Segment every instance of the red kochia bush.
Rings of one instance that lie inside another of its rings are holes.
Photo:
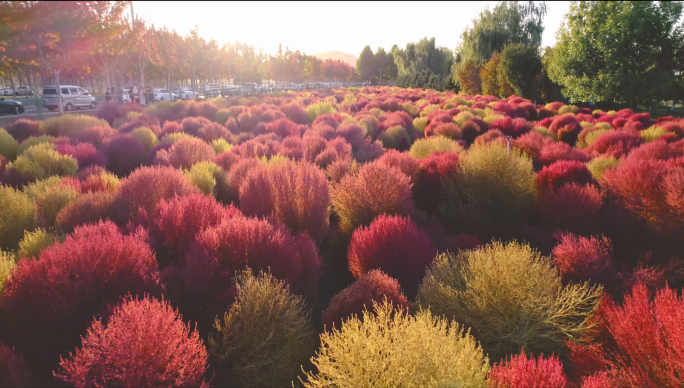
[[[90,223],[96,223],[101,220],[116,220],[114,204],[116,197],[115,193],[106,191],[99,192],[95,192],[83,194],[77,197],[75,201],[71,202],[57,213],[55,228],[63,233],[69,233],[73,231],[75,227]]]
[[[415,183],[413,186],[413,196],[418,206],[429,213],[433,213],[436,209],[440,198],[441,184],[442,179],[454,173],[457,169],[460,155],[457,153],[436,151],[427,157],[419,160],[420,164],[417,179],[414,179]]]
[[[13,349],[0,344],[0,386],[5,387],[30,387],[34,385],[33,381],[33,377],[27,364],[21,355],[20,355]]]
[[[308,121],[306,117],[306,113],[302,107],[296,102],[293,102],[289,104],[284,104],[279,106],[280,111],[284,113],[287,118],[298,124],[308,124]]]
[[[411,219],[396,216],[380,215],[369,226],[358,229],[353,233],[349,247],[348,256],[349,267],[352,273],[356,278],[360,278],[369,271],[375,269],[380,269],[388,275],[397,279],[410,299],[415,296],[426,269],[436,255],[436,251],[427,234],[418,229]]]
[[[578,365],[591,365],[597,372],[590,381],[600,378],[613,382],[614,386],[643,387],[669,387],[682,386],[684,373],[684,327],[681,323],[684,319],[684,301],[677,291],[666,287],[660,290],[652,301],[646,286],[638,283],[632,290],[632,295],[626,295],[622,306],[618,305],[608,297],[602,302],[598,312],[600,338],[588,343],[571,343],[571,359]]]
[[[127,134],[117,136],[109,140],[102,146],[103,152],[107,160],[106,169],[120,176],[125,176],[145,162],[147,154],[145,147],[139,139]]]
[[[157,260],[162,267],[172,264],[181,264],[185,257],[186,251],[197,234],[206,228],[216,226],[226,219],[241,215],[239,210],[231,206],[227,208],[216,202],[213,196],[208,196],[201,194],[193,194],[183,197],[175,197],[167,201],[162,199],[151,217],[150,230],[150,235],[153,239]]]
[[[542,354],[538,359],[533,355],[529,357],[523,351],[520,355],[512,356],[510,360],[503,360],[499,363],[494,364],[488,378],[488,384],[490,388],[565,388],[567,385],[567,379],[563,370],[563,366],[558,357],[544,358]]]
[[[135,129],[141,127],[146,127],[150,128],[153,127],[160,127],[160,122],[156,117],[143,114],[138,116],[137,116],[132,120],[124,124],[119,127],[119,133],[129,133]]]
[[[548,190],[554,190],[559,188],[565,184],[573,182],[582,185],[593,182],[593,176],[584,163],[576,161],[561,160],[554,163],[549,166],[545,166],[536,176],[537,186],[540,192]]]
[[[560,240],[559,244],[553,250],[552,255],[556,265],[559,270],[564,281],[581,282],[587,281],[590,279],[594,282],[599,282],[604,283],[609,280],[607,276],[611,275],[612,269],[611,259],[612,255],[612,245],[610,240],[606,237],[599,238],[595,237],[584,237],[575,235],[571,233],[564,233],[559,236]]]
[[[112,138],[118,135],[118,131],[108,126],[96,126],[92,127],[88,127],[82,132],[70,135],[70,138],[78,142],[84,142],[92,144],[96,147],[98,147],[102,144],[108,139]]]
[[[106,120],[110,124],[108,125],[113,125],[114,120],[120,117],[119,114],[119,105],[116,103],[111,101],[104,104],[98,111],[96,116],[97,118]]]
[[[159,202],[163,199],[170,199],[177,195],[182,196],[200,192],[198,188],[192,184],[181,171],[168,167],[142,167],[121,181],[118,187],[118,193],[117,206],[119,222],[124,224],[133,217],[137,216],[140,209],[144,210],[150,216]]]
[[[178,140],[167,150],[160,150],[155,157],[155,165],[171,166],[175,168],[183,168],[188,169],[195,164],[213,158],[215,155],[213,148],[203,140],[191,137],[185,137]]]
[[[595,157],[600,155],[611,156],[615,158],[619,158],[628,154],[633,149],[637,148],[641,142],[640,134],[636,133],[629,133],[621,131],[610,131],[602,134],[597,137],[592,144],[587,147],[584,151],[589,155]]]
[[[410,178],[413,184],[419,172],[420,165],[418,160],[414,156],[407,152],[400,152],[391,148],[385,152],[382,156],[375,161],[375,163],[379,163],[389,167],[394,167],[398,169]]]
[[[40,127],[40,122],[38,121],[26,119],[20,119],[13,122],[7,124],[3,124],[3,128],[18,142],[21,142],[26,139],[32,136],[36,137],[41,135],[39,127]]]
[[[284,138],[290,136],[301,137],[301,132],[300,125],[297,124],[290,120],[286,118],[282,118],[275,121],[266,124],[266,133],[273,133]]]
[[[567,183],[556,190],[546,190],[537,205],[537,209],[541,225],[552,231],[559,229],[585,235],[594,231],[597,227],[597,215],[603,203],[603,195],[596,186],[589,184],[584,186],[574,183]]]
[[[239,193],[241,209],[245,215],[258,217],[273,216],[295,233],[306,232],[316,240],[321,241],[327,233],[329,224],[329,191],[328,182],[323,171],[311,164],[304,162],[298,163],[281,163],[271,166],[262,166],[250,172],[241,185]]]
[[[410,305],[406,297],[401,291],[399,284],[396,279],[389,276],[378,270],[371,270],[351,285],[341,291],[331,299],[328,308],[323,312],[322,323],[327,331],[331,331],[333,326],[338,329],[341,327],[342,321],[350,317],[354,314],[361,318],[364,309],[372,310],[374,302],[382,304],[385,299],[389,302],[396,308],[403,311],[407,309]]]
[[[256,271],[262,270],[269,271],[275,278],[287,281],[295,293],[306,295],[312,304],[317,289],[320,260],[313,241],[305,234],[295,237],[284,227],[275,226],[264,220],[244,217],[232,217],[216,226],[208,228],[198,234],[195,242],[189,251],[181,275],[184,282],[183,305],[192,317],[208,328],[217,314],[224,313],[231,300],[231,290],[233,277],[236,271],[243,270],[246,266]]]
[[[48,372],[54,369],[61,355],[77,346],[81,334],[85,332],[94,315],[106,313],[108,304],[127,294],[157,293],[158,289],[159,275],[153,252],[139,234],[124,236],[111,221],[79,227],[61,244],[57,243],[42,251],[38,260],[23,260],[18,263],[5,286],[4,294],[0,301],[0,312],[5,340],[26,356],[34,371]]]
[[[203,385],[201,380],[207,368],[208,353],[196,330],[191,330],[190,324],[184,324],[178,312],[165,301],[160,301],[146,296],[143,300],[130,299],[115,308],[106,325],[103,324],[101,319],[95,320],[82,341],[82,347],[60,362],[60,374],[56,375],[61,380],[77,387],[106,386],[141,387],[146,386],[187,387]]]
[[[56,146],[56,150],[63,155],[72,155],[77,161],[80,169],[93,165],[102,166],[106,164],[104,155],[96,151],[95,146],[89,143],[80,143],[76,145],[66,144]]]
[[[548,127],[549,132],[555,135],[557,135],[560,130],[565,127],[569,127],[569,131],[570,130],[577,133],[581,132],[582,128],[579,122],[576,117],[572,114],[564,114],[566,115],[556,116]]]

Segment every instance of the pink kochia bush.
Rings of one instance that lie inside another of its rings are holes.
[[[560,240],[558,245],[552,250],[552,256],[563,280],[567,282],[571,281],[577,283],[591,280],[595,282],[605,283],[613,273],[613,268],[611,263],[612,253],[612,245],[610,239],[604,237],[600,238],[596,237],[585,237],[574,235],[571,233],[564,233],[559,236]]]
[[[272,224],[266,221],[242,216],[230,218],[215,226],[206,229],[198,234],[195,242],[189,250],[181,275],[184,283],[183,304],[188,312],[202,324],[209,325],[217,314],[224,313],[234,294],[233,277],[236,272],[248,267],[256,271],[262,270],[269,271],[277,279],[287,281],[294,293],[305,295],[310,303],[314,302],[317,289],[320,260],[313,240],[305,233],[294,236],[284,227]]]
[[[523,349],[523,353],[497,363],[493,366],[488,379],[488,384],[490,388],[565,388],[568,384],[566,376],[563,370],[563,366],[558,357],[544,358],[543,355],[537,358],[533,355],[528,358]]]
[[[374,302],[382,304],[385,299],[393,305],[397,310],[406,310],[410,305],[406,297],[402,292],[397,280],[389,276],[378,270],[371,270],[360,278],[350,286],[344,289],[332,298],[328,307],[323,313],[322,323],[329,332],[334,327],[339,329],[343,321],[352,316],[362,317],[364,309],[371,310]]]
[[[170,199],[176,196],[180,196],[199,193],[199,189],[191,184],[183,173],[171,167],[142,167],[120,182],[117,192],[118,196],[116,205],[118,213],[117,217],[119,223],[124,224],[138,215],[142,208],[146,216],[151,215],[159,202],[163,199]]]
[[[190,137],[186,137],[178,140],[167,150],[162,150],[158,151],[155,157],[155,164],[165,166],[171,166],[175,168],[183,168],[188,169],[193,165],[202,161],[209,160],[215,156],[213,148],[203,140]]]
[[[585,375],[595,373],[589,377],[585,377],[584,386],[591,387],[598,382],[603,386],[626,387],[673,387],[682,385],[684,372],[684,327],[681,322],[684,318],[684,302],[681,293],[668,287],[660,289],[653,299],[646,286],[638,283],[625,298],[622,307],[607,297],[603,300],[597,316],[598,325],[597,334],[592,341],[586,340],[570,343],[570,356],[576,369]]]
[[[240,206],[243,213],[248,216],[255,216],[259,217],[272,216],[290,229],[293,233],[306,232],[315,239],[319,241],[327,234],[329,219],[329,193],[328,182],[323,171],[311,164],[305,162],[295,163],[285,162],[267,166],[262,166],[251,171],[240,186]]]
[[[353,233],[349,247],[348,254],[349,269],[356,278],[360,278],[369,271],[377,269],[398,280],[406,295],[411,299],[415,296],[419,285],[427,268],[431,263],[436,254],[436,250],[432,244],[428,235],[417,228],[413,221],[402,217],[381,215],[372,222],[370,226],[358,229]]]
[[[153,252],[139,233],[125,237],[111,221],[96,224],[79,227],[60,244],[56,243],[41,252],[39,259],[23,260],[15,267],[0,300],[0,314],[3,318],[2,336],[6,343],[13,346],[25,356],[35,371],[44,373],[53,370],[59,360],[59,356],[76,347],[82,334],[95,316],[107,313],[109,304],[128,294],[158,293],[159,275]]]
[[[603,204],[603,195],[596,186],[589,184],[582,186],[574,182],[567,183],[556,190],[546,190],[536,205],[540,224],[552,231],[557,230],[563,230],[585,235],[589,234],[598,227],[598,214]]]
[[[77,387],[106,386],[139,387],[146,386],[188,387],[205,385],[201,380],[207,368],[208,353],[196,330],[191,330],[190,325],[184,323],[178,312],[165,301],[160,301],[146,296],[144,299],[128,299],[115,308],[106,325],[103,324],[101,319],[95,320],[83,339],[81,347],[60,362],[61,369],[57,377],[63,381]]]
[[[162,199],[152,215],[150,225],[150,235],[153,239],[157,260],[162,267],[172,264],[182,264],[189,246],[194,240],[196,235],[208,227],[214,227],[230,217],[241,216],[240,211],[232,206],[226,207],[220,204],[211,196],[200,194],[192,194],[187,196],[172,198],[168,200]]]
[[[107,160],[106,169],[120,176],[125,176],[145,162],[147,153],[143,144],[139,139],[127,134],[117,136],[109,140],[102,145],[103,152]]]

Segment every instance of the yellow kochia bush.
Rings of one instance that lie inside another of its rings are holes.
[[[390,303],[378,304],[374,302],[373,313],[365,311],[362,320],[355,316],[345,321],[339,330],[335,329],[330,333],[321,334],[321,347],[312,361],[317,370],[317,374],[307,373],[302,383],[307,387],[486,387],[485,379],[490,369],[489,361],[472,336],[455,323],[449,324],[446,320],[435,317],[427,310],[421,311],[414,317],[405,312],[397,312]]]
[[[35,204],[25,193],[16,190],[10,187],[0,185],[0,249],[7,250],[13,250],[17,248],[18,244],[24,236],[24,231],[32,231],[37,225],[37,217]]]
[[[523,346],[526,352],[550,354],[564,350],[566,339],[579,339],[590,327],[590,318],[594,316],[603,294],[602,286],[591,286],[587,283],[563,286],[559,275],[550,258],[543,257],[527,245],[521,245],[514,241],[507,244],[495,242],[477,250],[462,252],[458,254],[446,253],[438,256],[429,270],[419,290],[416,303],[418,308],[429,308],[436,314],[443,315],[465,325],[481,343],[484,350],[495,361],[512,354],[519,354]]]
[[[54,175],[65,176],[70,175],[74,175],[78,169],[78,165],[76,159],[69,155],[63,155],[56,151],[53,144],[49,143],[42,143],[30,147],[25,151],[14,161],[7,165],[7,170],[16,169],[24,178],[33,179],[44,179]]]

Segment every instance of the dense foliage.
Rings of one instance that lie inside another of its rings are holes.
[[[114,370],[113,364],[139,369],[127,376],[174,385],[177,360],[165,358],[171,342],[160,341],[159,332],[175,333],[173,339],[201,353],[188,322],[203,340],[212,339],[207,360],[177,384],[289,385],[300,378],[308,385],[373,386],[379,377],[388,385],[438,385],[491,386],[587,384],[682,385],[676,361],[679,335],[662,308],[678,318],[676,289],[684,286],[681,261],[684,250],[684,122],[672,117],[655,119],[645,112],[591,110],[558,102],[541,105],[517,96],[501,97],[415,89],[363,87],[155,104],[144,109],[136,105],[103,108],[109,122],[79,116],[40,123],[25,120],[0,133],[3,168],[0,183],[0,369],[17,364],[16,382],[28,378],[43,387],[62,383],[55,376],[81,386],[86,370]],[[629,337],[654,347],[645,359],[623,339]],[[129,341],[118,325],[132,325],[140,337]],[[154,372],[136,367],[142,358],[160,363]],[[146,385],[113,377],[100,385]],[[119,352],[134,348],[144,352],[124,361]],[[107,347],[92,347],[95,336],[107,342]],[[577,360],[590,356],[599,361],[583,365]],[[323,335],[317,357],[315,332]],[[491,377],[485,355],[495,364]],[[632,314],[638,300],[644,313]],[[658,295],[653,303],[640,294]],[[629,327],[649,327],[650,334]],[[648,360],[669,360],[661,365]]]

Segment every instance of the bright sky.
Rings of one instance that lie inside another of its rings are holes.
[[[388,50],[396,43],[402,48],[409,42],[415,42],[422,38],[435,36],[437,45],[454,49],[459,43],[461,33],[488,4],[491,9],[496,5],[497,1],[465,2],[297,2],[210,2],[134,1],[134,12],[157,26],[165,25],[185,36],[197,24],[204,39],[214,38],[221,44],[237,40],[252,44],[270,54],[275,54],[280,43],[308,54],[315,54],[328,51],[341,51],[358,56],[364,46],[369,44],[374,51],[380,46]],[[555,44],[555,33],[570,5],[569,1],[559,2],[547,2],[548,13],[544,21],[543,46]]]

